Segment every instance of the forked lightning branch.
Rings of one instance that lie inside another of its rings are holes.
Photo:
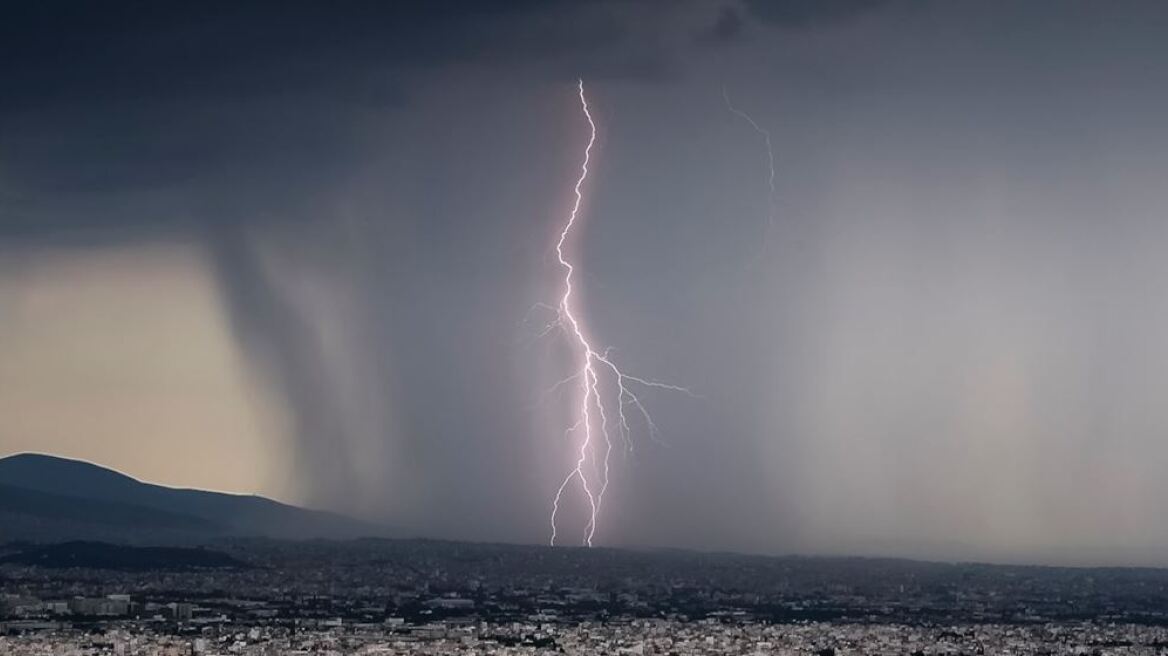
[[[626,410],[631,410],[651,439],[657,439],[657,426],[636,392],[636,387],[664,389],[694,396],[686,388],[626,374],[612,359],[610,350],[597,350],[589,334],[574,285],[578,267],[567,254],[567,246],[578,230],[584,191],[588,178],[593,148],[597,139],[597,127],[589,107],[582,79],[577,86],[581,110],[589,130],[578,177],[573,188],[573,201],[555,245],[556,258],[563,273],[562,294],[556,307],[556,318],[544,333],[558,328],[569,342],[575,364],[571,374],[555,384],[553,390],[567,386],[572,390],[571,415],[566,423],[566,434],[571,445],[570,468],[555,493],[550,516],[550,545],[557,543],[557,520],[570,491],[577,490],[587,512],[587,519],[583,528],[583,544],[592,547],[609,486],[614,439],[630,450],[633,444],[632,426]]]

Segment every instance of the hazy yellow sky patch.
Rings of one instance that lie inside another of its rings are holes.
[[[168,485],[271,495],[287,468],[280,447],[281,420],[277,405],[248,373],[234,341],[211,273],[198,249],[169,244],[117,249],[43,251],[0,267],[0,455],[25,451],[47,452],[108,465],[139,478]]]

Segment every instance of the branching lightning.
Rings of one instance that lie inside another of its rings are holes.
[[[573,189],[574,201],[560,232],[555,248],[558,263],[563,271],[563,294],[555,307],[544,304],[536,305],[542,310],[555,312],[555,319],[541,329],[539,336],[546,336],[558,328],[566,336],[577,359],[574,371],[547,390],[544,396],[575,388],[573,418],[565,433],[569,437],[578,435],[578,445],[573,451],[574,465],[560,484],[553,498],[550,519],[551,531],[550,544],[555,546],[557,538],[557,518],[566,492],[573,483],[578,484],[586,502],[588,517],[584,530],[583,545],[592,546],[610,479],[610,458],[614,448],[614,435],[622,440],[626,450],[633,450],[632,429],[625,409],[630,406],[639,415],[652,440],[660,439],[658,428],[633,387],[667,390],[694,396],[687,388],[626,374],[613,362],[611,349],[597,350],[588,336],[574,293],[574,278],[577,268],[566,253],[566,247],[580,216],[584,187],[588,178],[592,152],[597,139],[597,126],[590,111],[582,79],[578,83],[578,94],[582,112],[590,130],[579,174]]]
[[[770,131],[760,126],[749,114],[733,105],[726,88],[723,86],[723,98],[729,111],[749,124],[751,128],[763,138],[766,150],[769,170],[768,185],[769,190],[768,203],[768,231],[774,227],[775,215],[775,196],[776,192],[775,181],[776,174],[774,156]]]

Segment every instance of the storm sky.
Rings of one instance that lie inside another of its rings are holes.
[[[588,135],[574,86],[583,79],[599,132],[574,253],[589,333],[632,373],[685,385],[701,396],[644,393],[665,445],[639,434],[636,453],[617,456],[598,544],[1059,563],[1168,564],[1168,402],[1168,216],[1168,6],[1161,2],[828,0],[628,2],[49,2],[4,7],[0,32],[0,452],[40,451],[87,459],[157,482],[264,494],[389,523],[406,535],[545,543],[551,498],[573,460],[565,399],[541,393],[570,372],[563,340],[539,336],[538,303],[556,303],[562,280],[553,249]],[[723,91],[771,135],[776,170],[772,221],[764,140],[725,105]]]

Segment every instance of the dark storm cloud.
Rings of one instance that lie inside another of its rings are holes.
[[[696,39],[698,43],[715,45],[728,43],[739,37],[743,30],[744,22],[738,10],[731,6],[724,6],[719,11],[713,23],[698,33]]]
[[[18,196],[165,188],[238,174],[284,176],[295,166],[339,161],[355,137],[343,128],[359,112],[404,106],[420,77],[452,64],[536,69],[560,77],[661,79],[676,69],[675,52],[667,37],[670,19],[662,4],[444,0],[436,2],[356,2],[335,6],[315,2],[99,3],[59,1],[19,4],[6,9],[0,28],[0,118],[0,148],[8,159],[24,163],[8,172],[8,192]],[[876,8],[879,2],[784,2],[749,2],[750,13],[765,23],[789,26],[829,22]],[[704,42],[730,42],[742,32],[743,20],[735,6],[722,5],[698,38]],[[20,216],[16,204],[0,208],[15,224],[41,220]],[[266,171],[270,151],[280,149],[283,166]],[[669,6],[677,14],[685,13],[683,4]]]
[[[779,27],[792,28],[821,26],[841,22],[878,10],[891,4],[894,0],[746,0],[746,5],[753,16],[763,23]]]
[[[456,61],[499,62],[559,56],[619,46],[630,37],[606,12],[577,12],[554,3],[448,2],[428,3],[348,3],[341,9],[311,2],[265,3],[100,3],[66,2],[24,3],[8,8],[0,25],[0,74],[6,82],[0,93],[0,146],[7,159],[24,162],[7,181],[19,193],[114,190],[178,184],[246,164],[249,157],[269,158],[274,150],[292,148],[282,160],[331,162],[352,136],[341,133],[345,114],[406,103],[407,95],[396,76]]]
[[[427,66],[472,58],[505,60],[556,54],[616,45],[626,36],[620,25],[600,12],[579,12],[580,22],[562,20],[566,14],[576,18],[578,13],[561,3],[443,1],[423,3],[353,2],[338,6],[312,2],[100,3],[68,2],[25,3],[7,11],[0,32],[0,69],[7,80],[2,106],[37,108],[69,101],[93,103],[169,98],[230,99],[286,93],[301,95],[307,82],[313,94],[349,98],[392,99],[391,84],[383,75],[384,67]]]

